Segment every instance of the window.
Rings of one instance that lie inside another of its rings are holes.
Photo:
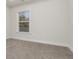
[[[29,25],[30,13],[29,11],[21,11],[23,12],[19,12],[19,24],[18,22],[19,26],[19,32],[29,32]]]

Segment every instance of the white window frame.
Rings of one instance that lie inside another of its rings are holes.
[[[31,33],[31,20],[32,22],[31,16],[33,15],[31,15],[31,10],[24,10],[17,12],[17,25],[16,32],[23,33]],[[29,17],[29,21],[19,21],[19,12],[23,12],[21,11],[30,11],[29,14],[30,12],[29,16],[31,17]],[[29,32],[20,32],[19,29],[19,22],[29,22]]]

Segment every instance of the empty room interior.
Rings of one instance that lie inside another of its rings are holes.
[[[73,59],[73,0],[6,0],[6,59]]]

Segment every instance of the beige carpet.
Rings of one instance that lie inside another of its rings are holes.
[[[57,46],[53,45],[44,44],[32,42],[25,41],[13,39],[7,39],[6,44],[7,42],[6,47],[6,59],[73,59],[73,57],[72,53],[68,48],[64,47]]]

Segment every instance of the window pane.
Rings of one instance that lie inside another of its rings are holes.
[[[23,12],[19,12],[19,21],[29,21],[29,16],[30,18],[29,13],[29,11],[21,11]]]
[[[19,22],[19,31],[22,32],[29,32],[29,22]]]

